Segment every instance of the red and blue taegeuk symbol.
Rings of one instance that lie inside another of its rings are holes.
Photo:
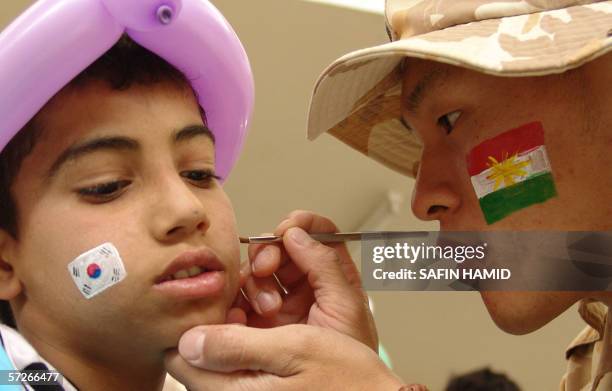
[[[95,279],[99,278],[101,274],[102,270],[98,264],[96,263],[91,263],[91,264],[87,266],[87,274],[90,278]]]

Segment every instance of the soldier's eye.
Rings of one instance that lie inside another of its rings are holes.
[[[438,118],[437,122],[439,126],[445,129],[446,133],[449,134],[453,131],[455,123],[458,120],[462,113],[462,111],[458,110],[446,114]]]

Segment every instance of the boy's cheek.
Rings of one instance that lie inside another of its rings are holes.
[[[117,248],[111,242],[106,242],[98,246],[81,254],[68,264],[68,271],[77,288],[83,295],[86,299],[90,299],[107,289],[121,282],[126,276],[125,266]]]
[[[146,216],[139,213],[143,208],[129,208],[131,213],[109,213],[107,208],[80,210],[76,208],[66,208],[57,200],[43,200],[32,211],[25,227],[25,235],[20,247],[23,268],[23,272],[30,275],[31,284],[51,284],[71,288],[67,295],[75,294],[80,295],[69,273],[67,265],[80,255],[104,243],[112,243],[116,248],[128,274],[124,281],[111,288],[113,291],[129,283],[137,290],[164,270],[167,265],[178,254],[173,254],[169,251],[157,251],[168,245],[157,243],[146,223]],[[205,201],[204,206],[210,225],[200,240],[193,238],[185,238],[185,245],[205,245],[212,248],[226,266],[228,296],[234,295],[238,290],[240,251],[234,211],[230,201],[222,190]]]
[[[212,248],[221,259],[225,266],[226,270],[226,281],[227,305],[230,306],[235,298],[239,291],[240,251],[235,213],[231,203],[225,192],[218,194],[217,207],[209,209],[208,217],[210,220],[210,225],[209,229],[204,236],[204,243]]]

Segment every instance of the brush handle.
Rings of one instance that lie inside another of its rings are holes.
[[[375,235],[397,236],[397,235],[414,237],[419,236],[426,236],[427,232],[350,232],[348,233],[313,233],[309,235],[315,240],[324,243],[334,243],[352,241],[360,241],[366,236],[374,234]],[[240,243],[262,244],[282,242],[282,236],[269,235],[267,236],[255,236],[246,238],[240,237]]]

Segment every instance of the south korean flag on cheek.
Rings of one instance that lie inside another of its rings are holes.
[[[68,265],[68,270],[80,292],[81,292],[87,300],[124,279],[127,274],[118,251],[115,246],[110,243],[105,243],[80,255]]]

